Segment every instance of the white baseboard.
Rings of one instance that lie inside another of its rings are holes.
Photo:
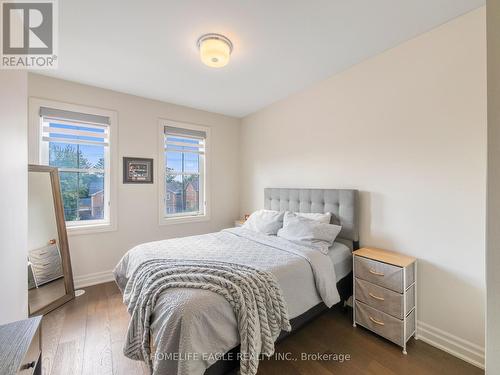
[[[74,278],[75,289],[86,287],[98,284],[109,282],[114,280],[113,271],[109,269],[109,271],[98,272],[81,276],[79,276]]]
[[[417,327],[418,339],[476,366],[482,369],[485,369],[485,348],[480,346],[430,325],[421,321],[417,321]]]

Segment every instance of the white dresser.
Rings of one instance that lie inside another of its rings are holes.
[[[41,248],[29,251],[28,256],[36,287],[40,287],[42,285],[59,278],[63,277],[62,261],[59,250],[56,244],[51,244]]]
[[[353,326],[360,325],[397,344],[403,348],[403,353],[406,354],[406,343],[412,336],[416,336],[416,320],[417,306],[416,302],[417,282],[417,262],[416,258],[385,250],[370,248],[362,248],[354,252],[353,263],[354,276],[353,297]]]

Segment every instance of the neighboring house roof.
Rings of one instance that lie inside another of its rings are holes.
[[[100,190],[92,194],[89,195],[94,196],[95,196],[104,194],[104,190]]]
[[[183,189],[181,183],[176,181],[167,184],[167,192],[174,194],[181,194]],[[188,185],[192,186],[194,190],[198,191],[199,184],[197,179],[192,181],[190,181]]]
[[[168,183],[167,184],[167,191],[172,193],[177,194],[182,192],[182,183],[174,180]]]
[[[181,194],[182,189],[177,187],[175,188],[167,188],[167,192],[174,194]]]
[[[101,181],[93,181],[89,183],[89,195],[91,195],[98,192],[103,190],[103,182]]]

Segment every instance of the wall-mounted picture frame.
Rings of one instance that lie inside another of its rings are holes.
[[[128,183],[137,184],[146,183],[153,184],[153,159],[147,158],[123,157],[123,184]]]

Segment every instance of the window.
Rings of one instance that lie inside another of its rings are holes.
[[[207,218],[206,185],[206,165],[207,151],[208,129],[198,126],[168,122],[161,125],[162,162],[161,186],[160,209],[160,220],[164,222],[179,220],[186,221]]]
[[[63,110],[50,107],[39,106],[39,160],[41,164],[57,167],[59,172],[65,218],[68,229],[79,227],[110,225],[111,219],[111,173],[110,140],[111,120],[109,116]]]

